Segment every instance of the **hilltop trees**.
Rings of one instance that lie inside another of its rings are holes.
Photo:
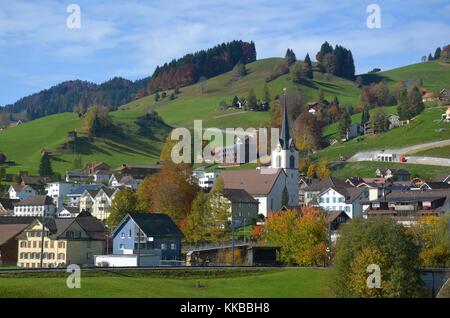
[[[413,88],[408,91],[404,88],[400,93],[399,100],[399,104],[397,107],[397,111],[399,115],[401,120],[410,119],[416,116],[421,113],[424,109],[424,104],[422,100],[422,95],[418,87],[414,86]]]
[[[327,42],[322,44],[319,52],[317,53],[316,58],[318,62],[321,69],[326,72],[337,76],[353,80],[355,76],[355,67],[353,57],[351,51],[337,44],[333,50],[332,46]]]
[[[103,134],[108,132],[112,127],[112,121],[109,115],[109,111],[106,107],[96,106],[91,106],[85,116],[85,129],[89,136],[92,137],[99,136]]]
[[[287,62],[287,65],[290,66],[294,64],[297,61],[296,56],[293,50],[289,48],[288,48],[285,55],[285,58]]]
[[[254,42],[233,41],[228,43],[223,43],[207,50],[203,50],[192,54],[188,54],[181,58],[170,62],[156,68],[148,85],[147,90],[149,94],[162,90],[172,89],[176,87],[180,87],[196,83],[203,77],[210,78],[232,70],[238,63],[245,64],[252,62],[256,60],[256,51]]]
[[[53,175],[52,164],[51,166],[50,156],[46,153],[44,153],[41,158],[39,168],[39,175],[45,177],[49,177]]]
[[[336,297],[412,297],[420,295],[421,287],[419,272],[419,263],[418,250],[410,236],[406,234],[403,226],[384,218],[367,219],[357,218],[352,220],[341,229],[339,238],[336,247],[336,254],[333,267],[333,289]],[[368,276],[367,267],[372,264],[379,265],[381,272],[381,289],[376,291],[369,289],[366,282]],[[362,274],[365,270],[366,279],[362,279]]]

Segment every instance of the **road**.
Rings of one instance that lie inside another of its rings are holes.
[[[406,156],[407,162],[408,163],[420,164],[429,165],[446,166],[450,167],[450,159],[446,158],[427,157],[409,156],[406,155],[411,154],[421,151],[434,148],[448,146],[450,145],[450,139],[446,140],[438,141],[434,142],[426,143],[401,148],[393,149],[384,149],[384,153],[389,153],[396,154],[399,158],[400,154]],[[356,153],[347,160],[351,162],[362,161],[373,161],[376,156],[376,154],[380,153],[381,149],[376,150],[366,151]]]

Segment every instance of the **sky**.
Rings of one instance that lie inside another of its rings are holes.
[[[100,83],[117,76],[133,80],[151,75],[156,66],[189,53],[208,48],[220,43],[237,39],[255,42],[258,59],[284,55],[289,46],[301,60],[309,52],[313,60],[323,41],[344,46],[352,50],[357,73],[363,73],[377,67],[384,70],[419,62],[423,55],[433,54],[436,48],[450,43],[450,0],[343,1],[315,0],[311,1],[289,0],[183,0],[145,1],[133,0],[121,1],[85,0],[56,1],[46,0],[0,0],[0,105],[6,105],[32,93],[48,88],[63,81],[77,79]],[[367,13],[367,7],[374,3],[380,7],[380,28],[368,28],[366,20],[372,12]],[[75,15],[68,8],[72,3],[80,8],[80,28],[68,27],[67,20]]]

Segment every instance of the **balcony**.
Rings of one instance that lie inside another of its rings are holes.
[[[414,211],[416,210],[416,206],[414,205],[395,205],[395,211]]]

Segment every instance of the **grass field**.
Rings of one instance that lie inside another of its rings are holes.
[[[67,289],[66,284],[66,276],[50,277],[43,273],[41,277],[21,277],[0,275],[0,298],[11,297],[49,297],[53,298],[72,297],[113,297],[117,298],[136,297],[142,298],[153,297],[173,297],[210,298],[223,297],[227,298],[276,297],[332,297],[329,287],[329,269],[270,269],[241,273],[236,270],[228,270],[228,273],[207,276],[201,271],[197,274],[177,275],[173,272],[166,277],[153,273],[137,274],[132,272],[115,274],[113,272],[81,275],[81,289]]]
[[[341,156],[351,157],[354,154],[361,151],[376,149],[380,149],[399,148],[417,144],[447,139],[450,138],[450,124],[439,121],[443,108],[435,108],[431,109],[426,109],[423,113],[419,115],[409,124],[402,127],[393,129],[383,134],[374,136],[366,136],[359,142],[356,138],[344,143],[337,143],[322,150],[316,153],[316,156],[328,160],[336,160]]]
[[[443,158],[450,158],[450,146],[447,146],[443,147],[439,147],[422,151],[413,154],[416,156],[427,156]]]
[[[375,162],[363,161],[361,162],[347,162],[340,164],[335,165],[331,168],[333,176],[339,178],[344,179],[351,176],[368,177],[375,177],[375,170],[378,168],[400,168],[408,170],[412,176],[416,176],[427,179],[433,179],[438,174],[447,172],[450,170],[448,167],[413,164],[390,163],[380,162]]]

